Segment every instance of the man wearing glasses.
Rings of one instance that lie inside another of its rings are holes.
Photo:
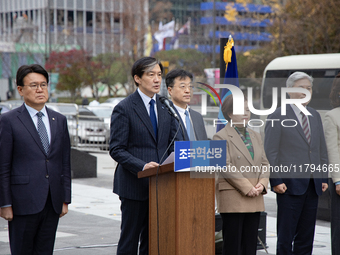
[[[0,197],[1,217],[8,221],[11,253],[15,255],[22,254],[52,254],[59,217],[64,216],[68,211],[68,205],[71,201],[70,145],[70,140],[67,125],[66,117],[45,107],[48,97],[48,74],[44,68],[37,64],[22,66],[18,69],[16,78],[17,90],[24,100],[24,104],[20,107],[6,113],[0,116]]]
[[[165,79],[167,88],[173,102],[175,110],[180,117],[181,124],[185,128],[187,132],[183,136],[186,141],[204,140],[208,140],[206,132],[202,115],[189,107],[190,100],[191,100],[193,85],[192,86],[193,76],[191,73],[181,69],[176,69],[171,71],[167,74]]]

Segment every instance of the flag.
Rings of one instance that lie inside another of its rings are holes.
[[[174,20],[170,22],[164,25],[163,26],[160,22],[159,29],[157,32],[155,32],[154,36],[157,41],[159,45],[159,50],[163,50],[163,43],[164,39],[168,37],[172,37],[175,35],[174,30],[175,26],[175,22]]]
[[[226,64],[226,67],[224,79],[224,84],[231,84],[236,86],[239,87],[238,73],[237,66],[236,55],[234,47],[234,42],[232,37],[230,34],[227,45],[224,48],[224,60]],[[217,118],[221,121],[216,126],[216,132],[217,132],[222,129],[225,125],[226,121],[223,115],[222,110],[222,105],[220,105],[219,113]],[[221,92],[221,101],[223,102],[225,98],[231,94],[231,92],[227,89],[222,89]],[[221,73],[224,70],[220,70]]]
[[[153,39],[152,37],[150,25],[149,24],[148,29],[147,33],[144,36],[144,56],[151,56],[152,51],[153,47]]]
[[[190,35],[190,19],[174,34],[176,35],[172,38],[171,43],[173,49],[178,49],[179,45],[179,35]]]

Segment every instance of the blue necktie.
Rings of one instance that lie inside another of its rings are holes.
[[[186,109],[185,111],[186,119],[186,127],[188,136],[190,141],[194,141],[196,140],[195,137],[193,127],[192,127],[189,115],[189,113]]]
[[[156,140],[157,138],[157,121],[155,112],[154,107],[155,101],[156,100],[152,99],[150,101],[150,117],[151,121],[155,134]]]
[[[42,144],[46,153],[47,155],[50,147],[49,140],[46,128],[42,120],[43,113],[42,112],[38,112],[36,115],[38,116],[38,133],[40,137]]]

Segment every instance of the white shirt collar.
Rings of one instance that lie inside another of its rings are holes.
[[[146,95],[138,88],[137,90],[143,101],[147,109],[149,108],[149,104],[151,99],[150,97]],[[156,94],[154,94],[152,98],[156,103]]]
[[[301,111],[302,112],[295,104],[290,104],[290,105],[297,116],[301,115]],[[307,107],[303,107],[306,109],[307,109]],[[310,116],[312,116],[311,114]]]
[[[40,111],[38,111],[35,109],[29,106],[25,103],[24,104],[29,113],[32,119],[36,114]],[[41,110],[41,111],[43,114],[43,115],[47,117],[48,116],[47,114],[46,107],[44,104],[44,106]]]
[[[186,109],[184,109],[182,108],[174,104],[173,104],[175,108],[176,108],[179,113],[184,115],[186,110],[189,112],[189,108],[188,104]]]

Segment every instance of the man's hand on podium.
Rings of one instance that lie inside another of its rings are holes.
[[[155,162],[152,161],[144,165],[143,171],[154,167],[157,167],[159,164]]]

